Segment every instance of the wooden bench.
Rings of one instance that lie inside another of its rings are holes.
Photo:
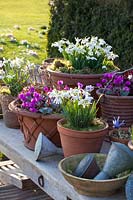
[[[15,162],[28,177],[43,190],[50,196],[55,200],[69,200],[67,199],[76,200],[115,200],[119,199],[122,200],[126,200],[125,194],[120,191],[120,192],[112,196],[108,197],[101,198],[91,197],[80,195],[76,192],[72,186],[64,179],[62,175],[59,171],[58,168],[58,163],[63,158],[59,155],[58,155],[51,157],[46,158],[45,161],[36,162],[35,160],[34,153],[33,151],[29,150],[25,147],[24,146],[23,140],[23,136],[20,131],[21,130],[10,129],[5,127],[2,120],[0,120],[0,151],[2,152],[8,157]]]

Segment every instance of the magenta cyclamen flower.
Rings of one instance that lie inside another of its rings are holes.
[[[82,88],[81,89],[83,88],[83,84],[79,82],[77,84],[78,88]]]
[[[99,88],[103,88],[104,89],[104,93],[109,95],[122,96],[128,96],[130,93],[132,86],[131,81],[127,78],[129,77],[127,77],[122,74],[123,75],[119,75],[112,73],[106,73],[105,75],[104,73],[102,80],[101,78],[101,83],[98,83],[95,85]]]
[[[60,80],[56,83],[59,85],[63,85],[63,80]]]

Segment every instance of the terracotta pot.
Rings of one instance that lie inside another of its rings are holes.
[[[21,130],[24,135],[24,139],[25,146],[32,150],[34,150],[36,141],[40,132],[41,132],[51,140],[56,146],[60,147],[61,145],[60,137],[58,132],[57,129],[57,121],[62,118],[60,114],[55,114],[45,115],[38,113],[33,113],[22,109],[17,107],[17,101],[15,100],[10,104],[10,108],[13,112],[17,114],[19,121]]]
[[[124,139],[115,137],[111,134],[115,133],[113,132],[118,130],[117,129],[114,129],[109,131],[109,135],[110,141],[114,142],[118,142],[123,144],[128,145],[129,139]],[[122,130],[127,131],[128,131],[128,128],[121,128]]]
[[[40,72],[39,75],[40,73],[41,82],[42,84],[47,86],[52,87],[52,85],[49,73],[48,74],[47,67],[49,66],[53,63],[54,59],[55,58],[49,58],[45,60],[43,64],[40,68]]]
[[[108,124],[105,122],[104,121],[105,126],[103,129],[95,131],[89,132],[91,131],[82,131],[74,130],[67,128],[66,128],[62,125],[66,122],[64,121],[66,120],[62,119],[57,122],[57,128],[60,134],[61,142],[63,148],[64,156],[67,157],[75,154],[86,153],[95,153],[100,151],[103,141],[105,137],[108,133]]]
[[[100,80],[102,76],[102,74],[74,74],[64,73],[53,71],[49,68],[47,68],[47,70],[50,75],[51,81],[54,86],[57,86],[57,81],[62,79],[64,84],[70,86],[68,87],[73,87],[77,86],[78,81],[79,82],[83,84],[84,86],[88,85],[92,85],[95,86]]]
[[[118,117],[119,115],[121,120],[125,120],[125,125],[126,127],[130,127],[133,122],[133,96],[116,96],[108,95],[104,94],[100,100],[101,111],[101,115],[103,119],[105,119],[109,125],[109,129],[112,129],[113,125],[112,121],[113,119],[113,117]],[[103,94],[103,90],[102,89],[98,89],[100,90],[97,90],[97,94],[99,95]]]
[[[11,101],[12,102],[15,98],[13,96],[9,95],[1,95],[0,98],[1,106],[2,108],[3,118],[5,125],[9,128],[14,128],[16,129],[20,127],[18,120],[17,115],[11,111],[10,111],[8,107]]]
[[[109,199],[108,196],[113,194],[124,185],[129,175],[129,173],[121,175],[121,177],[117,178],[116,177],[112,179],[106,180],[98,180],[81,178],[73,175],[73,172],[76,167],[84,157],[87,154],[77,154],[79,155],[74,155],[70,157],[65,158],[59,162],[59,169],[64,177],[74,188],[77,192],[83,195],[98,197],[102,197],[104,196],[108,197],[103,199]],[[106,155],[104,154],[94,154],[95,156],[95,158],[100,168],[101,168],[100,164],[104,165],[104,163],[106,159]],[[90,199],[89,196],[88,199]],[[104,198],[99,198],[102,199]]]
[[[128,142],[128,146],[133,152],[133,142],[131,140]]]
[[[64,84],[70,86],[68,87],[73,87],[77,86],[77,83],[80,82],[84,85],[94,85],[94,86],[99,82],[102,77],[102,74],[73,74],[57,72],[50,69],[50,67],[54,60],[54,58],[48,58],[50,59],[46,59],[43,66],[42,65],[41,74],[42,82],[44,82],[45,83],[47,79],[51,82],[49,83],[53,85],[56,87],[57,85],[57,81],[59,80],[63,80]]]

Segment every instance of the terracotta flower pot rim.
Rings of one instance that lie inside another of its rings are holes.
[[[27,111],[16,106],[17,100],[16,98],[15,100],[10,103],[9,105],[9,109],[15,113],[18,114],[29,117],[36,118],[43,118],[47,119],[45,118],[49,119],[47,118],[52,119],[56,119],[54,118],[59,119],[61,118],[61,114],[57,113],[58,114],[52,114],[44,115],[40,113],[35,113],[28,111]]]
[[[133,99],[133,96],[117,96],[104,94],[102,91],[105,89],[99,89],[97,90],[96,91],[96,92],[99,97],[102,93],[106,98],[113,99],[118,99],[116,100],[121,99]]]
[[[102,74],[91,74],[93,73],[87,74],[76,74],[66,73],[55,71],[54,72],[51,68],[50,70],[50,67],[47,67],[47,71],[53,74],[57,74],[56,75],[58,74],[62,76],[60,77],[64,77],[75,78],[76,79],[78,77],[85,78],[83,77],[87,78],[91,78],[92,75],[92,78],[97,77],[101,78],[100,77],[104,74],[100,73]]]
[[[108,129],[108,123],[103,120],[101,120],[104,124],[105,125],[104,128],[98,129],[100,130],[88,131],[83,131],[71,129],[71,131],[71,132],[75,134],[75,130],[76,132],[76,136],[77,138],[79,133],[81,135],[79,137],[82,137],[81,134],[81,131],[83,133],[83,138],[84,138],[86,133],[87,137],[90,133],[90,135],[93,134],[95,138],[95,132],[97,135],[97,133],[105,130]],[[65,123],[66,120],[63,118],[64,119],[60,119],[57,123],[57,127],[59,127],[60,129],[60,127],[66,130],[67,131],[69,131],[70,129],[63,126],[62,124]],[[102,135],[100,132],[100,137]],[[65,133],[66,135],[68,134],[66,133]],[[103,134],[104,136],[104,133]]]
[[[78,177],[75,176],[68,173],[64,170],[63,170],[61,166],[62,166],[62,164],[65,160],[70,158],[74,156],[73,155],[68,157],[67,157],[61,160],[58,165],[59,170],[66,176],[73,178],[75,178],[75,177],[79,179],[80,180],[84,180],[85,181],[89,180],[90,182],[94,182],[105,183],[105,182],[109,183],[113,181],[118,181],[128,177],[130,174],[130,173],[124,176],[117,178],[110,179],[104,180],[99,180],[89,179]],[[84,153],[84,155],[87,155],[89,153]],[[77,155],[81,155],[83,154],[79,154]]]

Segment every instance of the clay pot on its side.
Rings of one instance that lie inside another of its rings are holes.
[[[89,132],[91,131],[82,131],[74,130],[67,128],[66,128],[62,125],[66,122],[64,121],[66,120],[62,119],[57,122],[57,128],[60,134],[61,142],[63,148],[64,156],[66,157],[77,154],[86,153],[95,153],[100,151],[103,141],[105,137],[108,133],[108,124],[105,122],[104,121],[105,126],[103,129],[95,131]]]
[[[107,95],[105,94],[101,97],[100,102],[101,110],[101,114],[102,118],[106,120],[109,125],[109,129],[112,129],[113,125],[112,121],[115,115],[116,119],[119,116],[121,120],[123,120],[125,121],[125,125],[126,127],[130,127],[132,125],[133,121],[133,96],[119,96]],[[101,94],[103,94],[103,89],[99,89],[98,91],[97,89],[97,93],[100,97]]]
[[[38,137],[39,133],[42,133],[50,139],[56,146],[60,147],[61,145],[60,138],[59,134],[57,130],[57,121],[63,117],[59,114],[56,114],[44,115],[40,113],[33,113],[29,111],[27,111],[18,107],[17,106],[17,102],[16,100],[12,102],[11,103],[9,106],[12,111],[17,114],[19,121],[21,130],[24,135],[24,140],[25,146],[31,150],[34,150],[36,141]]]
[[[14,128],[16,129],[20,127],[18,120],[17,115],[11,111],[10,111],[8,107],[10,103],[14,100],[14,97],[10,95],[1,95],[0,98],[1,106],[2,108],[3,118],[5,125],[9,128]]]

